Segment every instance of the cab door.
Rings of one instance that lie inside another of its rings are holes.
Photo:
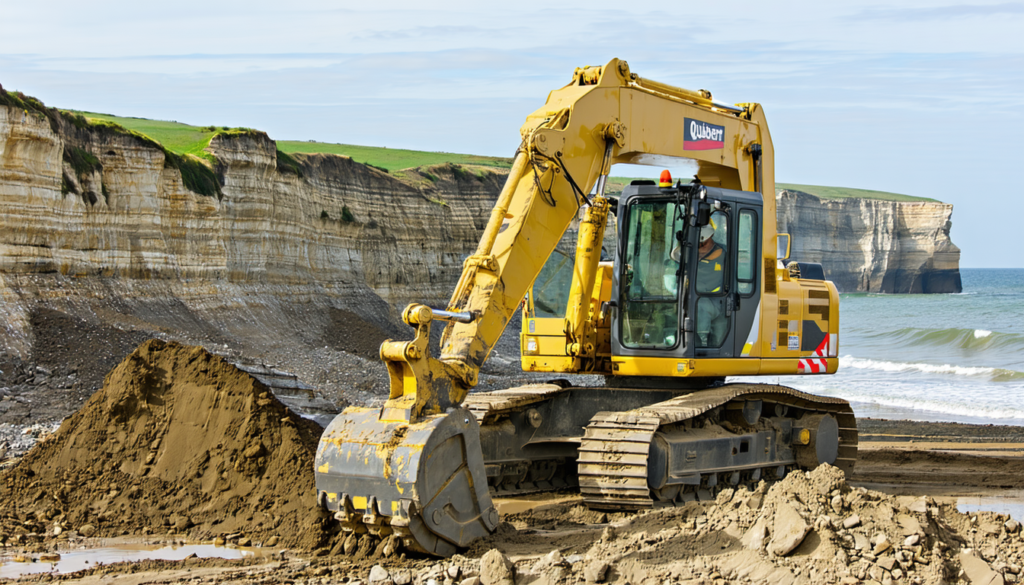
[[[759,237],[762,207],[760,194],[708,188],[708,200],[715,204],[708,225],[703,228],[705,235],[709,230],[713,233],[709,242],[698,231],[695,239],[691,289],[693,294],[688,313],[693,316],[693,341],[695,357],[716,358],[740,357],[749,353],[750,336],[759,317],[760,287],[758,277]]]

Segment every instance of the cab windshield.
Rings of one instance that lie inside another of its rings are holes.
[[[623,346],[633,348],[674,348],[679,342],[679,291],[681,287],[681,275],[685,273],[685,256],[682,252],[680,242],[685,241],[684,208],[674,200],[660,201],[645,201],[630,203],[627,213],[624,262],[621,284],[621,300],[620,339]]]

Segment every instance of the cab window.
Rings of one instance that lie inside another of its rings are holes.
[[[623,346],[633,348],[668,348],[676,346],[679,340],[679,290],[682,271],[680,238],[676,235],[684,230],[683,211],[674,201],[639,201],[629,205],[626,222],[625,251],[620,283],[621,297],[620,339]]]

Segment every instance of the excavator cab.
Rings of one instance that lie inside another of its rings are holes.
[[[625,187],[618,201],[614,265],[603,263],[593,294],[606,318],[598,324],[598,338],[608,341],[595,372],[609,375],[672,378],[692,373],[691,360],[748,358],[756,339],[761,294],[759,265],[763,203],[760,193],[709,187],[698,182],[663,188],[648,180],[636,180]],[[568,296],[574,262],[567,252],[555,252],[542,270],[525,304],[522,340],[523,369],[538,371],[577,371],[563,359],[566,355],[564,309]],[[735,366],[720,365],[721,371]]]
[[[684,359],[691,358],[741,358],[753,326],[760,297],[757,262],[762,195],[694,184],[665,189],[635,181],[625,189],[619,202],[617,255],[611,294],[618,309],[611,318],[612,369],[629,362],[628,358]]]

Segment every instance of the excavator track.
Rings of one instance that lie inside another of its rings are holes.
[[[770,444],[769,431],[745,435],[764,442],[764,456],[740,457],[740,461],[722,465],[721,460],[740,455],[735,448],[715,465],[690,467],[684,476],[672,478],[660,489],[651,489],[651,471],[652,443],[658,433],[672,428],[677,440],[685,443],[689,436],[698,450],[700,440],[727,448],[737,440],[726,429],[736,427],[727,421],[722,426],[703,419],[731,404],[739,407],[748,402],[771,404],[778,413],[797,412],[807,419],[784,415],[773,420],[799,424],[801,420],[819,420],[826,415],[838,422],[838,449],[833,464],[848,473],[855,463],[858,439],[854,414],[845,400],[812,395],[782,386],[753,384],[733,384],[677,397],[659,403],[623,412],[600,412],[595,415],[586,429],[579,448],[578,468],[580,489],[587,507],[609,510],[633,510],[709,498],[721,478],[734,484],[744,479],[781,478],[790,469],[801,464],[797,458]]]
[[[486,468],[489,488],[493,495],[501,497],[528,494],[553,490],[575,488],[578,484],[574,457],[565,449],[561,449],[559,454],[535,459],[522,459],[512,462],[487,461]],[[462,405],[475,416],[485,436],[489,429],[487,425],[496,426],[518,415],[529,421],[528,411],[531,407],[552,401],[571,390],[557,384],[533,384],[515,388],[491,392],[470,394]],[[566,438],[565,444],[574,447],[579,441]]]

